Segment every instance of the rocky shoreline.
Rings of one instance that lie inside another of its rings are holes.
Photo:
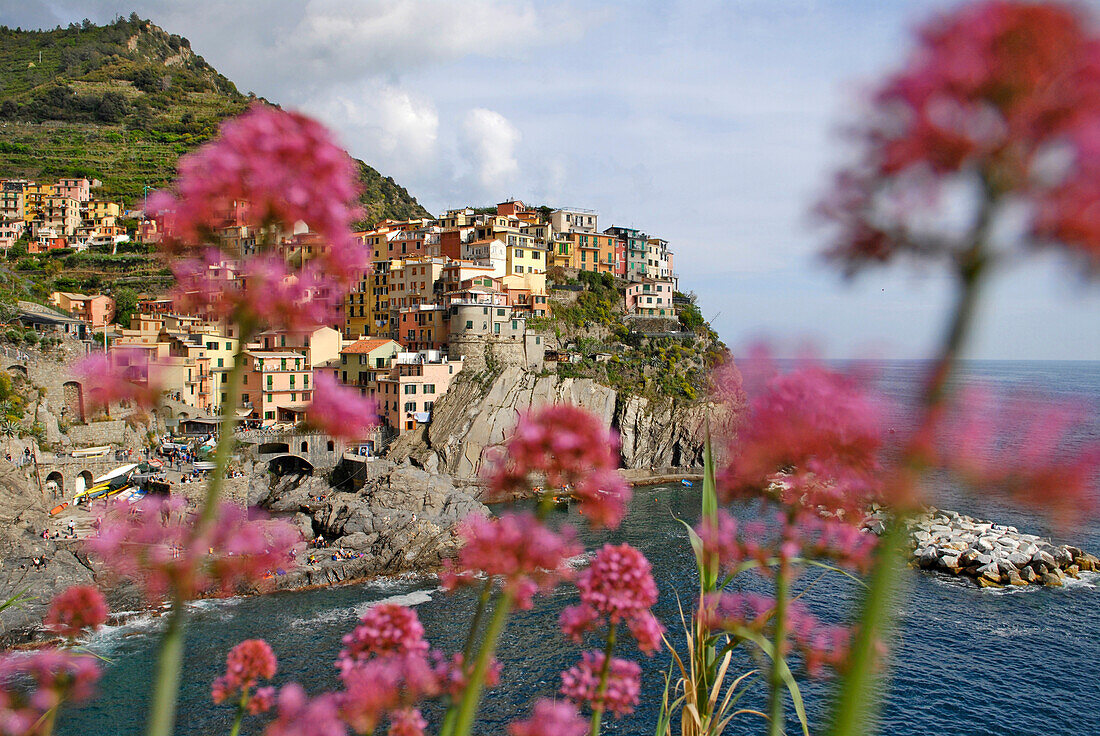
[[[909,563],[912,567],[973,579],[979,587],[993,587],[1037,585],[1058,587],[1064,585],[1066,578],[1078,578],[1082,572],[1100,572],[1100,559],[1072,545],[1057,545],[1036,535],[1020,532],[1016,527],[999,524],[950,511],[931,508],[921,515],[908,519],[906,523],[910,548]],[[875,511],[863,524],[872,533],[882,533],[885,522],[884,511]]]

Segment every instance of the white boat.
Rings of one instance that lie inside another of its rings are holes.
[[[71,453],[72,457],[80,458],[100,457],[108,454],[112,451],[110,446],[98,446],[88,448],[73,450]]]

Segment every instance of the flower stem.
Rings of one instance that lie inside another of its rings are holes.
[[[174,596],[168,618],[167,626],[160,643],[155,672],[153,699],[146,730],[147,736],[171,736],[174,730],[179,685],[181,677],[185,622],[185,613],[183,601]]]
[[[215,469],[207,488],[207,492],[196,529],[197,534],[214,520],[228,468],[234,442],[233,434],[238,421],[236,408],[240,401],[242,379],[244,371],[243,347],[253,332],[242,324],[240,328],[240,337],[233,365],[227,377],[228,385],[227,400],[222,402],[218,441],[215,458]]]
[[[872,673],[878,639],[890,622],[892,602],[898,586],[898,566],[906,545],[904,508],[897,512],[881,537],[860,613],[860,627],[850,652],[848,673],[844,678],[834,707],[831,732],[832,736],[860,736],[867,732],[868,725],[877,709],[877,702],[871,692],[873,681]],[[986,181],[986,194],[974,230],[970,246],[959,255],[956,265],[959,288],[957,301],[937,360],[923,396],[923,414],[917,430],[917,437],[930,435],[950,394],[950,381],[972,325],[983,275],[988,265],[986,242],[997,195]],[[899,487],[912,489],[920,480],[926,464],[919,447],[908,447],[901,461],[902,471],[890,480]]]
[[[235,718],[231,728],[229,736],[238,736],[246,710],[248,699],[248,692],[246,688],[242,693],[236,712]]]
[[[782,558],[776,572],[775,588],[774,635],[774,653],[769,682],[769,706],[770,712],[768,736],[781,736],[784,732],[784,687],[787,611],[789,592],[789,572],[786,560]]]
[[[601,668],[600,677],[593,706],[590,730],[590,736],[596,736],[600,733],[602,716],[605,709],[602,701],[608,688],[613,649],[616,642],[616,622],[610,622],[604,651],[604,660]]]
[[[499,639],[514,602],[513,594],[506,589],[498,595],[492,618],[489,623],[472,671],[469,675],[458,709],[453,732],[455,736],[468,736],[471,731],[474,718],[478,708],[485,678]]]

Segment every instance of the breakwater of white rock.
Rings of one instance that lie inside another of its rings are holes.
[[[912,566],[959,576],[967,576],[983,587],[1038,585],[1061,586],[1067,576],[1075,578],[1082,572],[1100,572],[1100,559],[1074,546],[1058,545],[1032,534],[1021,533],[1016,527],[1002,525],[953,512],[934,509],[906,520],[911,552],[908,559]],[[864,528],[881,535],[885,522],[885,512],[876,509],[864,522]]]

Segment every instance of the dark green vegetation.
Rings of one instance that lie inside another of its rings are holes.
[[[127,208],[140,207],[146,188],[164,187],[172,178],[178,157],[212,137],[221,121],[246,109],[257,97],[240,93],[232,83],[191,50],[188,39],[170,34],[134,14],[104,27],[87,22],[47,31],[27,31],[0,27],[0,177],[20,176],[48,182],[59,177],[84,177],[100,179],[104,185],[94,192],[98,199],[122,200]],[[366,224],[385,218],[404,219],[428,214],[403,187],[359,161]]]
[[[627,319],[622,289],[626,283],[610,275],[582,271],[572,278],[558,268],[548,274],[551,283],[583,286],[575,300],[556,296],[551,300],[551,317],[528,320],[528,327],[554,334],[562,346],[583,357],[578,363],[558,362],[556,370],[560,376],[592,378],[622,393],[646,396],[652,400],[692,401],[706,396],[710,370],[727,356],[728,351],[703,317],[692,297],[680,294],[680,318],[637,322]]]

